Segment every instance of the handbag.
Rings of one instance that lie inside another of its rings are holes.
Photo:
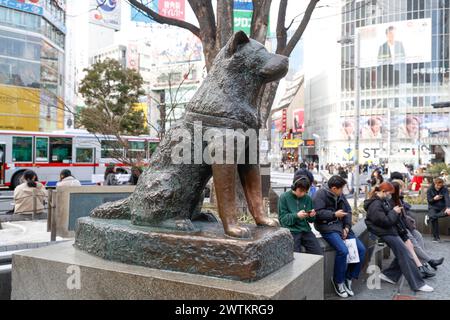
[[[358,263],[360,262],[360,259],[356,241],[355,237],[351,239],[348,239],[344,240],[346,246],[347,246],[349,254],[347,256],[347,264]]]

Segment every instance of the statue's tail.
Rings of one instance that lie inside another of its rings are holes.
[[[129,197],[124,199],[112,202],[105,203],[93,209],[90,216],[92,217],[106,219],[131,219],[131,209],[130,207],[131,197]]]

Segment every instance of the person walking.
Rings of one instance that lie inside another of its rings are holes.
[[[313,203],[316,214],[315,227],[321,234],[324,240],[328,242],[336,251],[333,276],[331,280],[337,295],[343,298],[354,295],[352,287],[352,281],[358,279],[362,266],[364,263],[366,249],[363,244],[354,234],[352,230],[352,213],[350,205],[343,195],[343,191],[346,184],[345,178],[335,175],[330,178],[325,186],[317,191],[313,199]],[[345,242],[348,239],[355,239],[359,258],[359,263],[347,263],[349,252],[348,248]]]
[[[314,222],[316,218],[316,213],[313,207],[312,198],[307,194],[310,187],[310,183],[308,177],[302,176],[292,183],[291,190],[284,193],[280,196],[278,203],[278,209],[279,219],[281,226],[289,229],[294,239],[294,252],[301,252],[301,247],[303,246],[308,254],[322,255],[323,251],[309,224]]]
[[[379,237],[391,248],[394,253],[395,257],[389,267],[382,272],[379,276],[381,280],[394,284],[398,282],[403,273],[411,289],[415,291],[432,292],[434,289],[426,284],[419,269],[417,267],[410,252],[405,243],[407,236],[401,229],[399,233],[398,225],[402,208],[399,206],[392,207],[389,201],[395,191],[393,185],[387,181],[374,187],[369,199],[365,200],[364,207],[367,213],[365,222],[369,231]]]
[[[444,184],[444,180],[439,177],[434,179],[433,185],[428,188],[427,192],[427,196],[428,208],[429,214],[425,218],[425,224],[428,224],[428,220],[431,222],[433,238],[433,242],[440,242],[439,228],[439,224],[438,219],[450,216],[450,201],[448,188]]]

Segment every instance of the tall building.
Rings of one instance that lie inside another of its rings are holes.
[[[328,18],[326,25],[339,23],[341,27],[339,33],[330,46],[328,53],[340,57],[337,66],[322,73],[307,77],[306,129],[309,135],[321,131],[323,157],[326,162],[350,162],[354,160],[355,135],[360,134],[360,163],[405,163],[417,165],[433,162],[450,162],[450,123],[449,108],[434,108],[433,103],[450,101],[450,61],[449,56],[450,0],[389,0],[341,1],[335,17]],[[355,104],[357,89],[355,85],[355,64],[359,66],[359,103]],[[356,105],[360,111],[359,123],[360,131],[356,132]],[[309,47],[307,39],[305,45],[311,56],[315,46]],[[323,96],[330,97],[329,101],[320,101]],[[308,53],[304,64],[308,66]],[[325,93],[320,96],[318,89]],[[337,81],[329,82],[333,77]]]
[[[6,130],[50,131],[64,128],[64,94],[65,34],[66,4],[65,0],[10,0],[0,2],[0,129]]]

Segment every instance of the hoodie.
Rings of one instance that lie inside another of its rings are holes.
[[[344,228],[346,227],[351,231],[352,223],[352,210],[347,200],[343,195],[337,196],[326,186],[325,186],[316,192],[313,199],[313,203],[316,213],[315,229],[321,233],[339,232],[341,235]],[[335,216],[335,212],[341,210],[349,213],[343,219],[339,219]]]

